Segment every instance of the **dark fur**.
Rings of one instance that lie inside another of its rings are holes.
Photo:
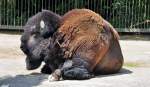
[[[47,10],[43,10],[43,11],[38,13],[30,18],[29,19],[24,27],[24,31],[21,37],[21,47],[20,45],[21,50],[25,53],[27,57],[26,58],[26,67],[28,70],[32,70],[38,68],[41,64],[42,61],[45,61],[45,56],[46,58],[49,49],[48,48],[50,44],[51,46],[50,41],[51,37],[55,31],[56,31],[59,26],[60,21],[61,17],[58,15],[52,12]],[[46,61],[46,65],[42,68],[42,72],[46,73],[50,73],[53,71],[49,69],[52,68],[49,63],[48,65]],[[43,21],[45,25],[43,29],[40,25],[40,23],[41,21]]]
[[[71,60],[66,60],[63,67],[61,69],[63,79],[70,79],[74,80],[72,79],[82,80],[92,78],[93,76],[89,71],[87,65],[88,67],[88,63],[84,60],[81,58],[74,58]],[[68,65],[70,65],[72,66],[64,67]]]

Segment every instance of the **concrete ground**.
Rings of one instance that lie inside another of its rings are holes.
[[[123,68],[120,72],[116,74],[106,75],[101,75],[96,77],[89,80],[67,80],[61,81],[49,82],[47,81],[48,75],[41,74],[39,69],[31,71],[27,71],[25,68],[25,56],[21,51],[19,48],[20,42],[20,35],[16,35],[0,34],[0,87],[49,87],[98,87],[150,87],[150,75],[149,77],[150,71],[150,41],[127,40],[120,40],[121,47],[124,55],[125,63]]]

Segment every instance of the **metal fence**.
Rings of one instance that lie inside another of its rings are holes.
[[[66,12],[72,9],[77,8],[87,8],[92,10],[98,13],[108,21],[120,32],[150,32],[150,0],[0,0],[0,29],[22,29],[22,27],[26,22],[29,17],[35,14],[43,9],[48,9],[62,15]]]

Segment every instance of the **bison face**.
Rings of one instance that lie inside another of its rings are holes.
[[[25,30],[21,37],[21,43],[20,47],[23,52],[27,55],[26,62],[26,67],[28,70],[32,70],[38,68],[41,64],[42,60],[41,56],[34,54],[33,52],[37,47],[39,43],[43,40],[44,40],[44,38],[41,33],[40,29],[36,28],[38,27],[34,25],[32,26],[25,26],[24,29]]]
[[[32,33],[34,34],[30,33],[24,33],[21,38],[21,46],[20,47],[23,52],[27,55],[26,62],[26,67],[28,70],[32,70],[37,68],[41,65],[42,59],[41,60],[40,56],[33,55],[33,52],[36,47],[43,38],[37,33],[36,34]]]
[[[60,16],[52,12],[47,10],[43,10],[43,11],[38,13],[30,18],[28,20],[25,26],[24,27],[24,33],[22,34],[21,41],[21,45],[20,47],[23,52],[27,55],[32,51],[35,46],[36,45],[43,39],[48,38],[53,35],[54,32],[56,31],[60,21]]]
[[[23,33],[21,37],[21,43],[20,48],[27,56],[29,53],[29,49],[27,44],[28,42],[28,40],[30,36],[28,36],[28,34]]]
[[[20,47],[23,52],[27,55],[31,55],[31,54],[34,49],[37,44],[38,46],[38,44],[42,39],[43,41],[43,37],[41,37],[41,35],[37,32],[24,32],[22,35],[21,39],[21,43]]]
[[[45,50],[48,50],[46,45],[43,43],[42,42],[46,39],[50,38],[57,29],[58,26],[60,21],[60,16],[50,11],[46,10],[45,10],[41,12],[40,12],[28,19],[28,20],[25,26],[23,27],[24,31],[24,32],[21,37],[21,45],[20,47],[21,49],[27,57],[26,58],[26,67],[28,70],[32,70],[38,68],[41,64],[41,63],[44,59],[47,54],[46,54]],[[44,47],[41,47],[42,46]]]

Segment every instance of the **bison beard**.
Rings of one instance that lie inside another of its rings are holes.
[[[22,51],[26,54],[26,67],[28,70],[32,70],[37,68],[41,65],[42,61],[48,60],[44,58],[49,54],[47,54],[49,49],[48,48],[49,45],[51,45],[50,41],[53,34],[57,29],[59,26],[60,21],[61,17],[58,15],[52,12],[47,10],[43,10],[43,11],[38,13],[30,18],[29,19],[24,27],[24,31],[21,37],[21,45],[20,47]],[[42,69],[41,72],[46,73],[51,73],[53,70],[55,64],[53,63],[44,62],[46,63]],[[51,59],[50,57],[49,59]]]
[[[105,20],[99,15],[92,11],[87,9],[75,9],[71,11],[70,11],[63,16],[60,27],[56,33],[53,38],[60,48],[58,49],[62,50],[60,54],[63,54],[63,57],[65,60],[64,64],[57,69],[49,78],[51,78],[48,80],[59,80],[61,76],[64,79],[88,79],[94,76],[92,75],[95,74],[99,74],[97,75],[103,74],[107,74],[114,73],[118,72],[121,68],[123,64],[123,58],[120,46],[118,40],[119,36],[115,29]]]

